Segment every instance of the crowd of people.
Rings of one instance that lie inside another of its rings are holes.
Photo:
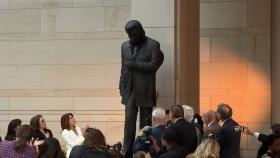
[[[271,127],[271,133],[266,135],[242,126],[239,126],[232,117],[233,111],[229,105],[225,104],[220,104],[215,111],[209,110],[205,111],[201,116],[195,113],[192,107],[185,105],[174,105],[168,110],[161,108],[154,108],[152,115],[152,126],[147,126],[143,128],[133,143],[133,158],[240,158],[240,138],[242,132],[259,140],[262,144],[258,152],[257,158],[276,158],[280,157],[280,124],[273,124]],[[123,158],[121,144],[111,146],[106,144],[106,139],[101,130],[87,126],[81,129],[77,125],[73,113],[66,113],[61,118],[61,137],[63,138],[66,149],[62,150],[60,143],[53,135],[52,131],[47,128],[45,118],[41,115],[37,115],[31,118],[30,124],[23,124],[20,119],[11,120],[8,126],[6,135],[0,143],[0,158]]]

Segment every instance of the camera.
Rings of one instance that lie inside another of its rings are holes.
[[[107,149],[113,148],[114,149],[118,150],[120,153],[122,149],[122,145],[121,142],[117,142],[117,143],[111,146],[109,145],[107,145]]]
[[[246,133],[247,131],[247,127],[243,126],[233,126],[234,133],[235,132],[239,132]]]
[[[150,147],[152,146],[153,142],[151,138],[150,137],[152,129],[152,127],[148,126],[147,126],[143,128],[143,135],[139,136],[138,135],[134,143],[133,148],[133,152],[141,151],[148,152]]]

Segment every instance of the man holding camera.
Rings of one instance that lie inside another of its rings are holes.
[[[152,116],[153,127],[145,127],[143,130],[142,135],[138,136],[133,146],[133,152],[142,151],[149,152],[152,158],[156,158],[161,154],[165,152],[165,150],[163,147],[161,139],[162,134],[163,134],[167,127],[166,125],[166,121],[165,110],[162,108],[157,108],[153,111]]]

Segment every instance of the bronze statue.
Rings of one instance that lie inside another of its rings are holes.
[[[157,41],[145,36],[145,32],[140,22],[136,20],[131,20],[126,24],[125,29],[128,35],[129,40],[123,43],[121,49],[121,53],[122,63],[120,80],[119,84],[120,94],[122,97],[122,102],[125,106],[125,118],[124,141],[124,153],[125,158],[132,157],[132,146],[134,142],[135,138],[136,124],[138,108],[140,109],[140,130],[145,126],[151,126],[152,116],[152,110],[155,105],[156,107],[156,72],[163,62],[164,56],[160,49],[160,45]]]

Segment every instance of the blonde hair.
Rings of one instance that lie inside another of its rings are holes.
[[[136,152],[133,156],[133,158],[145,158],[146,154],[144,151],[140,151]]]
[[[194,153],[186,157],[189,158],[219,158],[220,147],[216,139],[210,138],[205,139],[200,145],[199,145]]]

